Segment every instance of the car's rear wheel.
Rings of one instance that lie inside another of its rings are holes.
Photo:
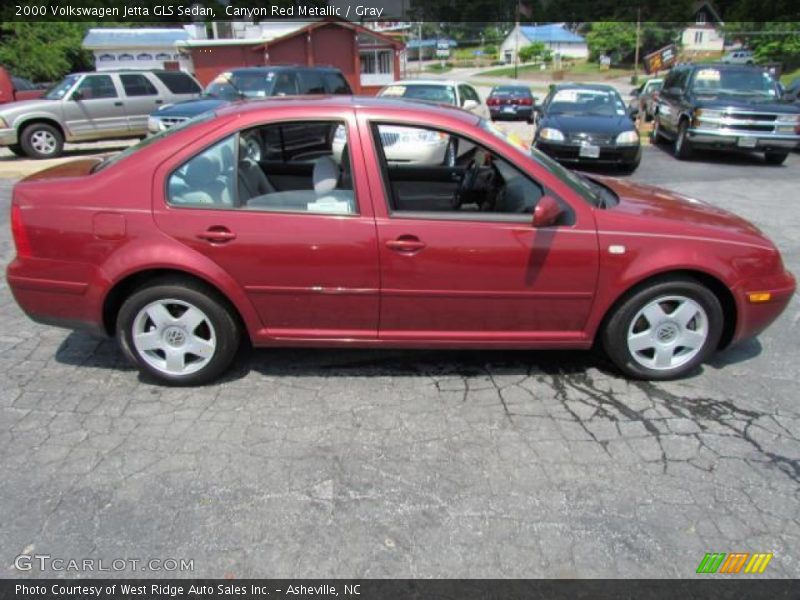
[[[767,164],[774,165],[782,165],[785,161],[788,156],[788,152],[765,152],[765,160]]]
[[[610,358],[625,375],[638,379],[667,380],[683,377],[703,362],[718,346],[722,331],[723,313],[719,300],[709,289],[693,279],[662,279],[634,292],[618,306],[608,321],[602,336],[603,347]]]
[[[691,142],[688,137],[688,131],[689,125],[688,121],[685,119],[680,122],[674,144],[674,156],[680,160],[687,160],[691,158],[693,153]]]
[[[34,123],[24,128],[20,137],[20,145],[25,154],[31,158],[40,159],[54,158],[60,156],[63,150],[63,146],[64,140],[63,135],[59,129],[47,123]]]
[[[195,281],[174,279],[161,279],[134,292],[122,305],[117,320],[117,336],[123,351],[144,371],[164,383],[172,385],[198,385],[214,380],[229,366],[237,351],[240,339],[240,328],[234,315],[215,291]]]

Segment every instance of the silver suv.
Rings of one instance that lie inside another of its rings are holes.
[[[64,143],[140,137],[147,134],[148,115],[161,106],[193,98],[201,93],[201,87],[193,77],[180,71],[148,71],[133,70],[78,73],[68,75],[40,99],[11,103],[0,107],[0,146],[7,146],[17,155],[40,159],[58,157],[62,152]]]

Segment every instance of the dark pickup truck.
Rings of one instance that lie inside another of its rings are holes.
[[[287,66],[248,67],[235,69],[221,73],[206,87],[202,96],[196,99],[167,105],[151,113],[148,123],[148,129],[151,134],[162,131],[198,115],[238,100],[264,98],[272,96],[307,94],[352,94],[352,90],[340,70],[333,67]]]
[[[767,71],[756,66],[719,64],[685,64],[673,68],[666,77],[656,106],[652,136],[654,143],[665,137],[674,142],[674,155],[680,159],[690,159],[695,148],[710,148],[737,151],[762,151],[768,164],[781,165],[791,150],[800,144],[800,107],[782,98],[780,87]]]

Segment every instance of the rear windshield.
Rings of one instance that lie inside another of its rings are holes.
[[[135,154],[141,150],[178,132],[209,120],[216,116],[215,111],[208,111],[154,135],[145,138],[137,144],[131,146],[119,153],[105,158],[92,169],[93,174],[115,164],[122,160]]]
[[[548,106],[548,112],[552,114],[591,116],[617,116],[626,114],[625,107],[617,93],[611,90],[581,89],[564,89],[556,91]]]
[[[530,88],[515,86],[499,86],[493,90],[493,94],[500,95],[532,96]]]
[[[454,87],[447,85],[424,84],[406,85],[398,84],[400,85],[391,85],[380,92],[378,96],[409,98],[456,105],[456,97]]]

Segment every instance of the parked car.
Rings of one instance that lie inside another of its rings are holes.
[[[25,78],[12,75],[9,71],[0,65],[0,104],[39,98],[46,92],[46,87],[36,84]]]
[[[639,117],[646,122],[650,121],[653,116],[657,99],[663,84],[663,79],[659,78],[654,78],[645,82],[633,90],[631,92],[632,99],[628,106],[629,114],[633,117]]]
[[[641,159],[641,150],[638,132],[619,93],[612,86],[601,84],[560,84],[553,87],[540,108],[533,146],[561,162],[569,164],[593,164],[617,166],[631,172],[637,168]]]
[[[378,93],[378,97],[388,97],[420,100],[457,106],[483,117],[489,117],[489,111],[481,102],[478,92],[469,84],[453,80],[426,80],[420,79],[399,81],[383,88]]]
[[[160,71],[130,70],[70,74],[51,89],[41,99],[18,102],[0,107],[0,145],[7,146],[16,154],[38,159],[58,157],[62,152],[64,143],[140,137],[147,134],[147,116],[156,106],[195,97],[201,90],[199,84],[188,74],[176,71]]]
[[[231,102],[244,99],[257,99],[266,97],[305,94],[353,94],[346,79],[339,69],[332,67],[311,67],[290,65],[286,66],[240,68],[220,73],[205,89],[200,98],[160,107],[150,115],[148,122],[149,133],[157,133],[205,112],[217,109]]]
[[[737,50],[726,53],[721,59],[721,62],[727,64],[741,64],[750,65],[754,64],[754,56],[752,51],[744,50]]]
[[[504,85],[493,87],[486,101],[492,120],[524,120],[532,124],[534,117],[534,109],[535,99],[529,87]]]
[[[7,281],[16,301],[32,319],[117,337],[124,352],[147,374],[165,383],[187,385],[210,381],[225,371],[245,336],[256,346],[318,346],[430,348],[590,348],[598,340],[621,371],[635,378],[670,379],[688,374],[719,348],[759,334],[785,309],[795,290],[795,279],[784,267],[778,250],[757,228],[731,213],[679,194],[618,179],[577,175],[538,152],[515,145],[490,122],[451,108],[365,98],[327,97],[241,103],[201,116],[106,159],[87,158],[56,166],[22,180],[13,188],[10,219],[16,254],[7,271]],[[458,167],[389,165],[377,124],[452,133],[473,146],[471,161]],[[286,148],[281,128],[307,129],[316,140],[323,125],[331,132],[319,142],[316,157]],[[243,139],[256,135],[270,158],[256,161],[241,153]],[[348,151],[339,165],[332,159],[332,131],[344,126]]]
[[[695,148],[705,148],[747,152],[762,151],[768,164],[779,165],[784,162],[789,152],[800,144],[800,107],[783,101],[777,83],[768,72],[758,67],[739,65],[707,64],[687,64],[673,68],[667,76],[658,100],[652,133],[653,142],[657,142],[662,138],[673,140],[673,154],[680,159],[690,159]]]

